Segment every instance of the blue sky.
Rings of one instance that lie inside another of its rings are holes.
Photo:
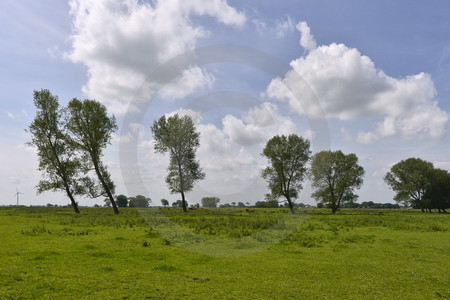
[[[223,202],[240,201],[252,203],[262,199],[266,189],[259,175],[266,162],[259,154],[266,140],[275,134],[296,133],[311,139],[314,152],[327,147],[357,154],[366,172],[364,187],[360,191],[360,201],[391,202],[393,194],[381,179],[393,163],[412,156],[429,160],[439,168],[450,169],[448,118],[450,107],[450,5],[446,0],[426,1],[205,1],[197,0],[137,1],[87,0],[59,1],[4,0],[0,4],[0,88],[0,143],[2,172],[0,187],[4,193],[0,205],[15,204],[15,188],[23,192],[21,203],[31,205],[51,203],[64,204],[69,203],[63,194],[48,192],[37,196],[34,187],[40,178],[35,150],[24,145],[31,138],[25,130],[34,118],[33,90],[45,88],[58,95],[63,106],[72,98],[93,98],[105,104],[118,119],[119,129],[104,156],[117,185],[117,192],[128,195],[145,194],[158,206],[161,198],[176,200],[179,195],[170,195],[164,181],[167,158],[153,153],[149,127],[156,117],[176,112],[187,113],[194,118],[202,137],[198,157],[207,177],[187,196],[191,204],[206,196],[219,196]],[[312,204],[310,184],[307,181],[298,201]],[[176,67],[173,76],[163,80],[154,70],[168,70],[169,63]],[[103,201],[79,198],[80,205],[92,205]]]

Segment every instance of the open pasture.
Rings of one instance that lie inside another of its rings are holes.
[[[113,215],[111,210],[106,208],[81,208],[82,215],[76,215],[68,208],[0,208],[0,299],[271,299],[450,299],[450,215],[438,214],[423,214],[417,211],[385,210],[342,210],[332,216],[328,210],[300,210],[293,216],[283,209],[258,209],[250,214],[244,209],[202,209],[183,213],[179,210],[154,208],[142,209],[122,209],[120,215]]]

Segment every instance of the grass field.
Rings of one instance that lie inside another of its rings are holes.
[[[243,209],[218,209],[190,211],[186,214],[174,209],[123,209],[117,217],[108,208],[82,208],[82,215],[76,215],[68,208],[0,208],[0,299],[450,299],[450,215],[424,214],[417,211],[383,210],[343,210],[332,216],[328,210],[302,210],[294,216],[282,209],[257,210],[250,214]]]

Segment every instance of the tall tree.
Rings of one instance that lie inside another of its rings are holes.
[[[396,194],[394,198],[397,202],[401,202],[406,205],[410,205],[414,207],[419,208],[425,213],[426,205],[424,199],[424,195],[431,183],[430,179],[434,168],[432,163],[418,158],[408,158],[397,163],[391,167],[390,171],[386,173],[384,180]]]
[[[339,150],[334,152],[330,151],[322,151],[315,154],[312,159],[309,175],[312,182],[312,186],[316,189],[312,196],[317,201],[326,205],[331,208],[333,215],[340,208],[343,203],[352,202],[359,197],[353,192],[361,187],[363,183],[364,169],[358,163],[358,157],[354,154],[350,154],[346,155]]]
[[[83,194],[83,188],[79,183],[80,170],[81,166],[80,159],[68,144],[68,136],[64,129],[62,110],[59,105],[58,96],[52,95],[49,90],[43,89],[40,91],[34,91],[34,103],[37,110],[35,118],[29,127],[29,131],[32,135],[32,140],[28,144],[36,147],[39,159],[39,169],[45,179],[41,179],[37,186],[37,190],[38,194],[49,190],[56,191],[60,190],[65,192],[69,198],[76,213],[80,213],[77,203],[74,198],[74,195]]]
[[[182,201],[183,212],[187,212],[187,205],[184,194],[192,189],[196,181],[204,179],[205,175],[202,171],[198,162],[195,158],[195,153],[199,145],[199,139],[200,135],[196,130],[192,119],[188,116],[180,116],[177,114],[167,118],[164,116],[154,122],[151,128],[155,141],[154,149],[158,153],[170,153],[170,160],[166,182],[171,193],[181,193]]]
[[[289,205],[291,213],[294,213],[294,199],[298,198],[299,192],[303,188],[302,183],[306,173],[306,164],[310,158],[310,142],[294,134],[287,136],[274,136],[267,142],[262,154],[268,159],[270,165],[263,170],[262,177],[268,181],[268,186],[271,192],[267,197],[270,201],[283,196]]]
[[[119,213],[114,197],[115,186],[107,169],[101,159],[103,155],[103,151],[110,142],[112,133],[117,130],[116,120],[114,116],[108,117],[106,107],[100,103],[94,100],[87,100],[81,101],[77,99],[73,99],[68,103],[67,127],[71,135],[71,145],[83,154],[83,160],[86,164],[86,171],[94,170],[99,182],[99,185],[92,179],[87,177],[84,183],[87,187],[91,197],[108,196],[115,213]]]

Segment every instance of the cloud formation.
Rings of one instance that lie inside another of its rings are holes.
[[[107,104],[114,113],[123,113],[126,109],[130,100],[137,97],[147,97],[152,94],[147,90],[141,95],[135,95],[145,80],[149,71],[171,58],[195,47],[198,39],[208,37],[209,31],[194,22],[193,17],[208,16],[227,26],[242,27],[246,21],[246,16],[229,5],[223,0],[204,1],[200,0],[160,0],[149,2],[134,0],[117,1],[113,0],[70,0],[70,5],[73,18],[72,51],[66,55],[71,61],[83,63],[88,68],[88,81],[83,90],[86,95]],[[168,87],[164,93],[165,97],[179,98],[191,93],[194,89],[209,87],[213,82],[212,76],[194,65],[183,74],[184,85],[175,90]]]
[[[287,101],[292,108],[300,114],[304,114],[311,118],[336,118],[340,120],[347,120],[370,116],[382,118],[371,130],[358,132],[357,140],[362,143],[372,143],[382,138],[397,135],[405,139],[441,138],[447,132],[448,114],[438,107],[435,87],[430,75],[426,73],[421,73],[397,79],[389,76],[375,66],[374,62],[354,48],[350,48],[343,44],[333,43],[329,45],[317,46],[309,27],[304,21],[296,26],[301,35],[300,44],[307,52],[305,55],[291,62],[292,69],[282,78],[274,78],[266,89],[266,95],[272,98]]]

